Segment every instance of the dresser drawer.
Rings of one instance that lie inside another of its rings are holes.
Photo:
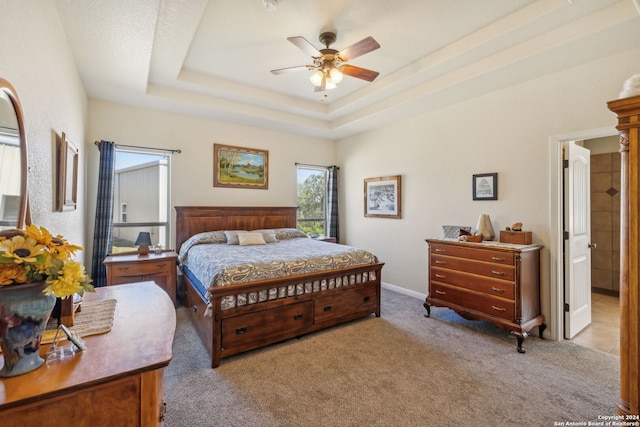
[[[436,244],[430,244],[430,253],[433,255],[437,254],[469,259],[506,265],[515,265],[515,257],[513,253],[481,248],[477,246],[468,248],[456,246]]]
[[[471,275],[458,271],[444,269],[436,267],[432,267],[430,271],[431,277],[431,281],[435,281],[460,287],[491,295],[513,300],[515,297],[515,282],[499,280]]]
[[[496,263],[480,262],[469,259],[432,254],[430,260],[432,267],[444,268],[454,270],[459,270],[474,274],[477,274],[493,278],[497,278],[502,280],[513,281],[515,280],[515,266],[505,265]]]
[[[355,312],[374,312],[377,304],[376,290],[375,286],[363,286],[342,294],[339,300],[332,296],[317,299],[314,304],[314,324],[352,314]]]
[[[430,298],[437,299],[482,312],[494,316],[506,319],[510,321],[515,321],[515,301],[509,300],[475,292],[458,287],[444,285],[431,281],[430,292]]]
[[[160,260],[158,261],[130,263],[121,263],[123,264],[114,263],[111,267],[113,275],[118,277],[131,276],[138,276],[152,274],[160,272],[165,272],[172,268],[173,268],[174,262],[167,260]]]
[[[296,336],[300,332],[307,330],[313,323],[313,305],[311,301],[298,303],[265,310],[263,315],[257,316],[253,313],[233,317],[222,320],[222,347],[234,348],[240,346],[245,349],[254,348]]]

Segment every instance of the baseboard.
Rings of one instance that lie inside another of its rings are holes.
[[[422,300],[426,300],[425,299],[427,295],[404,288],[387,283],[383,282],[382,281],[381,286],[386,289],[418,299]]]

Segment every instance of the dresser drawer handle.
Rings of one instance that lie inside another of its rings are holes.
[[[500,276],[504,276],[505,274],[504,272],[494,271],[492,271],[492,274]]]
[[[438,278],[443,279],[447,277],[444,275],[439,274],[435,274],[435,277]]]
[[[506,309],[501,307],[492,306],[493,309],[497,311],[503,312],[507,310]]]
[[[443,265],[445,264],[445,261],[443,261],[435,260],[434,262],[436,263],[434,264]]]
[[[325,306],[323,307],[323,311],[327,312],[332,310],[332,306],[330,305]]]
[[[299,320],[303,318],[303,315],[300,313],[296,313],[298,314],[294,314],[293,319],[295,320]]]
[[[435,248],[434,251],[439,253],[443,253],[446,252],[445,249]]]
[[[442,295],[446,295],[446,292],[439,290],[436,289],[435,292],[438,294]]]
[[[497,257],[492,257],[491,259],[494,261],[503,261],[507,260],[505,258]]]
[[[363,298],[363,302],[365,302],[366,303],[370,301],[370,296],[366,295],[368,296],[364,296]]]
[[[236,334],[242,334],[247,332],[247,327],[241,327],[236,329]]]
[[[500,288],[494,287],[491,288],[491,289],[496,292],[503,293],[505,292],[505,290]]]

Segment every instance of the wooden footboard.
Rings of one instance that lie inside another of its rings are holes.
[[[192,320],[200,337],[210,354],[212,368],[218,367],[222,358],[367,316],[373,313],[380,317],[381,263],[342,269],[216,288],[212,293],[211,304],[211,316],[205,316],[207,303],[185,276],[187,306],[192,308]]]

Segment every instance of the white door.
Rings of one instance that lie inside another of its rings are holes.
[[[565,338],[570,339],[591,323],[591,259],[590,252],[591,248],[590,237],[590,151],[572,142],[563,143],[564,153],[564,249],[564,269],[565,273],[564,294],[565,313],[564,330]]]

